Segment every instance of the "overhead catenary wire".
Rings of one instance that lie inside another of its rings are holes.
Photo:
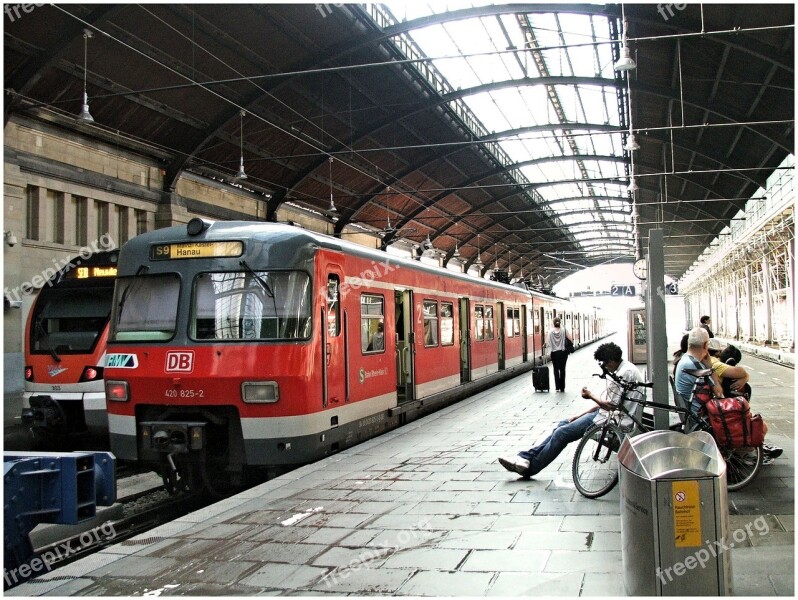
[[[436,206],[427,206],[428,200],[432,199],[414,197],[413,194],[421,194],[431,192],[435,190],[426,190],[422,188],[409,190],[403,189],[401,185],[397,186],[397,184],[392,182],[394,189],[393,193],[408,197],[408,198],[421,206],[433,211],[440,211],[444,213],[448,213],[447,209]],[[447,187],[439,188],[439,191],[475,189],[486,189],[497,186],[483,186],[464,186],[456,188],[449,188]],[[698,173],[721,172],[742,171],[743,169],[730,169],[724,170],[686,171],[682,173]],[[369,172],[369,169],[362,170],[356,168],[355,170],[363,174],[368,176],[375,181],[381,182],[381,178]],[[316,199],[313,195],[300,192],[292,188],[291,192],[310,200]],[[315,148],[319,151],[319,155],[324,155],[331,157],[334,153],[325,152],[324,148]],[[520,188],[528,184],[517,182],[506,185]],[[448,216],[434,217],[440,219],[445,218],[453,222],[454,215],[446,215]],[[361,152],[350,147],[346,150],[340,152],[343,153]],[[204,162],[210,167],[224,163],[213,163],[209,161]],[[555,185],[561,182],[546,182],[546,185]],[[263,122],[270,126],[274,125],[264,118]],[[578,181],[585,181],[587,182],[594,181],[594,179],[584,179]],[[269,158],[260,157],[255,160],[269,160]],[[348,195],[348,197],[363,197],[368,195],[357,196],[353,195]],[[284,189],[289,189],[285,186],[274,186]],[[530,183],[529,186],[540,185],[544,184],[534,184]],[[652,176],[655,174],[643,175],[646,176]],[[739,33],[739,28],[734,30]],[[347,195],[345,194],[340,197],[347,197]],[[613,41],[609,41],[605,43],[613,43]],[[435,60],[433,57],[427,60]],[[347,165],[354,169],[353,165]],[[545,208],[540,211],[545,212]],[[432,147],[430,144],[425,146]],[[388,61],[392,63],[397,61]],[[291,133],[283,132],[289,135]],[[308,146],[313,147],[310,143]],[[357,67],[357,65],[349,65]],[[284,76],[286,74],[279,74]],[[753,168],[750,170],[757,170]],[[300,140],[306,142],[306,140]],[[373,163],[369,163],[373,166]],[[758,169],[761,170],[760,166]]]

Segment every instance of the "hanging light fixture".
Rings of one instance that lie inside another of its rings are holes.
[[[621,55],[618,61],[615,62],[613,66],[614,70],[622,72],[631,70],[636,68],[636,63],[631,57],[630,49],[627,43],[627,35],[628,23],[624,15],[623,22],[622,45],[620,52]]]
[[[83,39],[84,37],[84,71],[83,102],[81,110],[77,117],[78,120],[86,122],[93,122],[94,120],[89,111],[87,91],[87,44],[89,38],[93,37],[92,31],[84,29]]]
[[[326,211],[326,215],[332,219],[334,223],[338,221],[338,211],[334,203],[333,197],[332,178],[332,164],[334,159],[331,155],[329,158],[329,174],[330,196],[330,202],[328,207]]]
[[[636,180],[633,176],[631,179],[627,189],[629,192],[634,193],[638,191],[639,187],[637,183],[636,184]]]
[[[424,250],[434,250],[434,247],[429,235],[429,233],[423,243],[423,246]]]
[[[478,250],[477,257],[474,263],[476,266],[480,267],[484,266],[481,260],[480,239],[480,235],[479,233],[477,237],[478,239]]]
[[[456,242],[455,250],[454,251],[452,257],[455,258],[459,258],[460,256],[459,248],[458,247],[458,243]]]
[[[630,132],[629,136],[627,137],[627,141],[625,145],[624,144],[624,149],[630,152],[635,151],[640,149],[639,143],[636,141],[636,137]]]
[[[630,50],[626,43],[624,37],[624,44],[621,49],[621,56],[618,61],[614,65],[614,70],[622,72],[632,70],[636,67],[636,63],[631,57]]]
[[[242,180],[248,179],[244,169],[243,152],[243,118],[245,114],[245,110],[241,110],[240,115],[240,165],[239,170],[235,179]]]

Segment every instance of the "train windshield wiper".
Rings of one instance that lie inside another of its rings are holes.
[[[274,300],[275,296],[267,281],[266,281],[257,273],[251,268],[245,260],[242,260],[238,263],[242,266],[254,277],[263,288],[266,293]]]
[[[45,343],[46,347],[50,354],[56,362],[62,362],[60,357],[52,346],[49,339],[49,334],[45,329],[42,323],[42,318],[40,317],[35,320],[35,326],[40,335],[40,339]]]
[[[119,313],[117,318],[121,318],[122,313],[127,299],[130,292],[134,285],[135,281],[129,284],[124,290],[120,299],[118,303]],[[137,270],[134,276],[135,278],[142,274],[149,270],[149,266],[142,264]]]

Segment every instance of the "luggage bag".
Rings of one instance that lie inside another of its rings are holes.
[[[548,366],[539,366],[533,368],[532,376],[534,391],[549,392],[549,371]]]

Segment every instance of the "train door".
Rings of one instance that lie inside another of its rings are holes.
[[[541,365],[544,361],[545,353],[545,347],[547,331],[544,307],[541,306],[538,311],[539,319],[539,344],[541,355]]]
[[[498,302],[498,309],[499,317],[497,320],[498,356],[498,370],[505,370],[505,332],[507,328],[507,322],[504,303]]]
[[[470,314],[471,316],[469,301],[467,298],[461,298],[459,302],[459,314],[460,346],[461,384],[470,381],[470,374],[471,370],[470,365]]]
[[[528,342],[527,333],[528,331],[527,308],[525,304],[520,307],[520,320],[521,332],[520,332],[522,343],[522,362],[528,362]]]
[[[415,400],[415,361],[413,305],[413,292],[409,290],[396,290],[395,296],[396,342],[396,349],[397,395],[399,403]]]
[[[348,401],[348,381],[346,369],[347,344],[346,313],[341,307],[340,287],[342,276],[342,271],[339,266],[331,265],[328,270],[327,283],[327,298],[324,310],[326,314],[325,319],[326,326],[323,330],[323,340],[322,351],[324,355],[323,366],[323,407],[334,406]]]

